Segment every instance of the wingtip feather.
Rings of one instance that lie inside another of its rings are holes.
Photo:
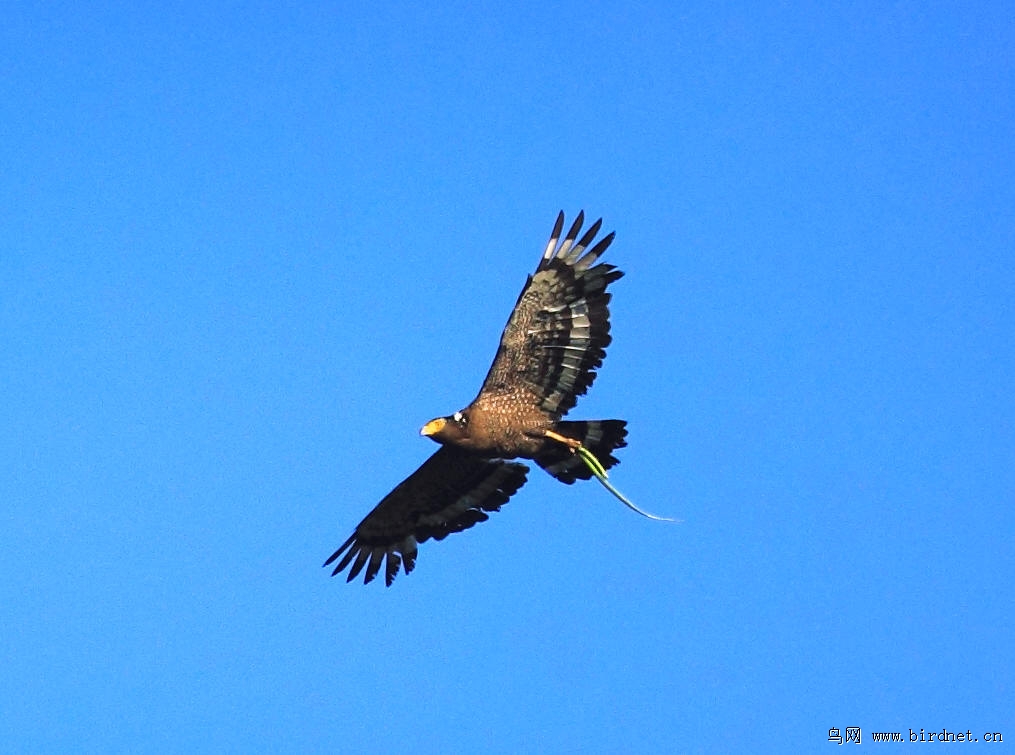
[[[548,261],[553,258],[563,227],[565,219],[564,212],[560,210],[542,258],[543,261]]]
[[[603,254],[613,241],[616,235],[615,231],[612,231],[601,239],[583,256],[572,265],[576,271],[582,271],[586,270],[597,261],[599,257]]]
[[[341,556],[343,552],[347,550],[355,542],[356,537],[355,533],[347,539],[344,544],[340,547],[326,560],[322,566],[322,568],[328,566]],[[336,574],[344,567],[339,567],[332,575]]]

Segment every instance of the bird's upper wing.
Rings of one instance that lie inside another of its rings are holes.
[[[407,575],[414,568],[418,544],[430,538],[441,540],[449,534],[461,531],[488,519],[487,512],[496,511],[524,484],[528,468],[522,464],[478,457],[450,446],[443,446],[418,469],[386,496],[356,528],[353,534],[323,565],[327,566],[342,557],[332,573],[337,574],[352,564],[347,581],[352,581],[366,565],[364,583],[368,583],[376,576],[386,556],[385,583],[390,586],[402,564]]]
[[[545,251],[534,274],[529,276],[503,332],[497,353],[477,400],[516,393],[522,385],[542,410],[558,418],[567,413],[592,384],[611,338],[608,305],[612,296],[605,291],[608,284],[622,277],[623,273],[607,263],[594,264],[614,239],[612,231],[588,249],[603,223],[599,219],[578,239],[585,215],[581,212],[561,242],[564,215],[560,212]]]

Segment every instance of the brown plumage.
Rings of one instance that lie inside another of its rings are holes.
[[[494,361],[476,398],[462,411],[429,421],[420,431],[443,446],[381,501],[324,565],[339,561],[332,574],[337,574],[352,564],[346,581],[351,581],[366,567],[364,582],[371,582],[384,564],[386,584],[391,584],[401,565],[408,574],[414,567],[418,544],[430,538],[439,540],[487,519],[487,512],[496,511],[524,484],[528,467],[507,459],[530,458],[557,479],[567,484],[593,476],[574,450],[578,442],[594,454],[605,469],[619,463],[611,452],[626,445],[624,420],[566,421],[562,419],[592,384],[610,341],[607,285],[623,276],[621,270],[597,261],[615,237],[612,232],[590,247],[602,224],[599,219],[578,239],[585,216],[581,212],[562,240],[564,216],[561,212],[535,273],[529,276],[504,330]]]

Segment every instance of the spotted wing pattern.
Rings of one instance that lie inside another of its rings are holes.
[[[610,264],[595,264],[614,238],[612,232],[590,247],[603,222],[597,219],[579,239],[585,213],[581,212],[561,241],[565,215],[560,212],[545,251],[534,274],[529,276],[502,335],[496,356],[477,399],[516,394],[522,386],[545,412],[556,418],[566,414],[591,385],[611,340],[608,305],[612,296],[605,291],[608,284],[622,277],[623,273]]]
[[[390,586],[402,564],[406,575],[413,570],[417,554],[417,545],[431,538],[438,540],[488,519],[487,512],[497,511],[525,482],[528,469],[525,465],[496,459],[487,459],[464,452],[452,446],[443,446],[417,470],[388,494],[356,528],[351,537],[324,563],[325,567],[340,559],[333,572],[334,576],[352,564],[346,581],[351,581],[366,567],[364,583],[372,581],[384,564],[386,584]]]

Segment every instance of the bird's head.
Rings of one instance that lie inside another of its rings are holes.
[[[444,444],[449,443],[453,444],[462,442],[469,437],[469,420],[467,414],[459,411],[450,416],[433,419],[425,424],[421,429],[420,434],[429,437],[436,442]]]

